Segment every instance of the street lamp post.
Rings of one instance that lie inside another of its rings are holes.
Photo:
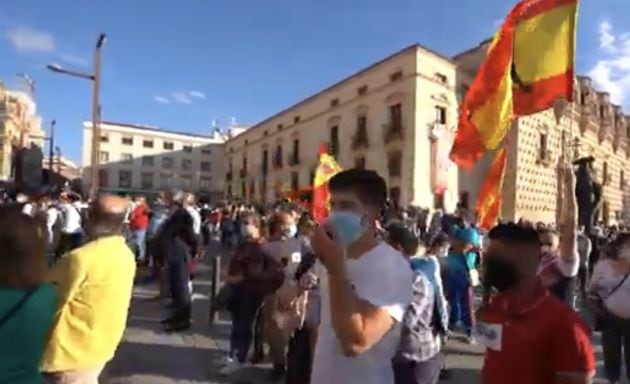
[[[52,64],[47,66],[48,69],[54,72],[84,79],[92,81],[93,86],[92,93],[92,137],[91,160],[91,177],[90,196],[96,196],[99,186],[99,165],[100,129],[100,99],[99,101],[100,89],[101,61],[101,51],[106,39],[106,34],[100,34],[97,40],[94,52],[93,73],[85,73],[71,70],[67,70],[57,65]]]
[[[50,127],[49,148],[49,177],[48,181],[49,185],[52,185],[52,176],[54,172],[53,166],[54,162],[53,160],[54,158],[54,151],[53,153],[54,145],[54,140],[55,130],[56,120],[53,119],[50,123]]]

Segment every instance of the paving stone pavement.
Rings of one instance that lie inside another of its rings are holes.
[[[229,322],[226,318],[209,326],[208,315],[211,268],[205,264],[200,266],[198,277],[195,282],[195,294],[193,304],[193,326],[190,332],[171,334],[164,333],[159,320],[163,315],[158,301],[153,298],[158,294],[154,286],[137,286],[134,290],[134,295],[127,330],[115,357],[106,367],[100,381],[103,384],[187,384],[192,383],[215,384],[231,383],[236,384],[262,384],[271,382],[266,379],[270,370],[270,365],[250,367],[230,378],[221,377],[217,371],[228,347]],[[483,348],[465,343],[462,337],[457,336],[450,339],[445,347],[447,365],[451,371],[451,378],[440,382],[448,384],[470,384],[479,383],[483,356]],[[595,339],[599,375],[594,383],[606,383],[601,377],[602,361],[598,335]],[[208,258],[222,251],[216,246],[208,250]]]

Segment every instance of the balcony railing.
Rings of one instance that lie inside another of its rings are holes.
[[[228,182],[232,181],[233,177],[233,175],[232,171],[228,171],[227,173],[226,171],[226,179]]]
[[[359,130],[353,137],[352,142],[352,149],[356,150],[362,148],[368,148],[369,146],[368,138],[367,136],[367,132]]]
[[[383,126],[384,143],[389,143],[397,140],[401,140],[404,138],[403,131],[403,125],[399,122],[393,121]]]

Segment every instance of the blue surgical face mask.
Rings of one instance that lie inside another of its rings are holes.
[[[354,242],[360,239],[363,234],[364,230],[362,222],[362,217],[356,213],[344,211],[335,211],[330,214],[327,220],[327,224],[334,232],[338,241],[343,247],[347,247]]]

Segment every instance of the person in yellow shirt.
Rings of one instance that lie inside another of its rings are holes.
[[[65,255],[50,271],[50,281],[58,287],[59,300],[53,326],[43,359],[41,368],[45,384],[97,384],[99,375],[107,362],[112,359],[124,333],[131,297],[136,266],[133,253],[126,244],[122,232],[127,204],[125,199],[110,195],[104,195],[94,202],[88,210],[85,225],[88,242],[81,247]]]

